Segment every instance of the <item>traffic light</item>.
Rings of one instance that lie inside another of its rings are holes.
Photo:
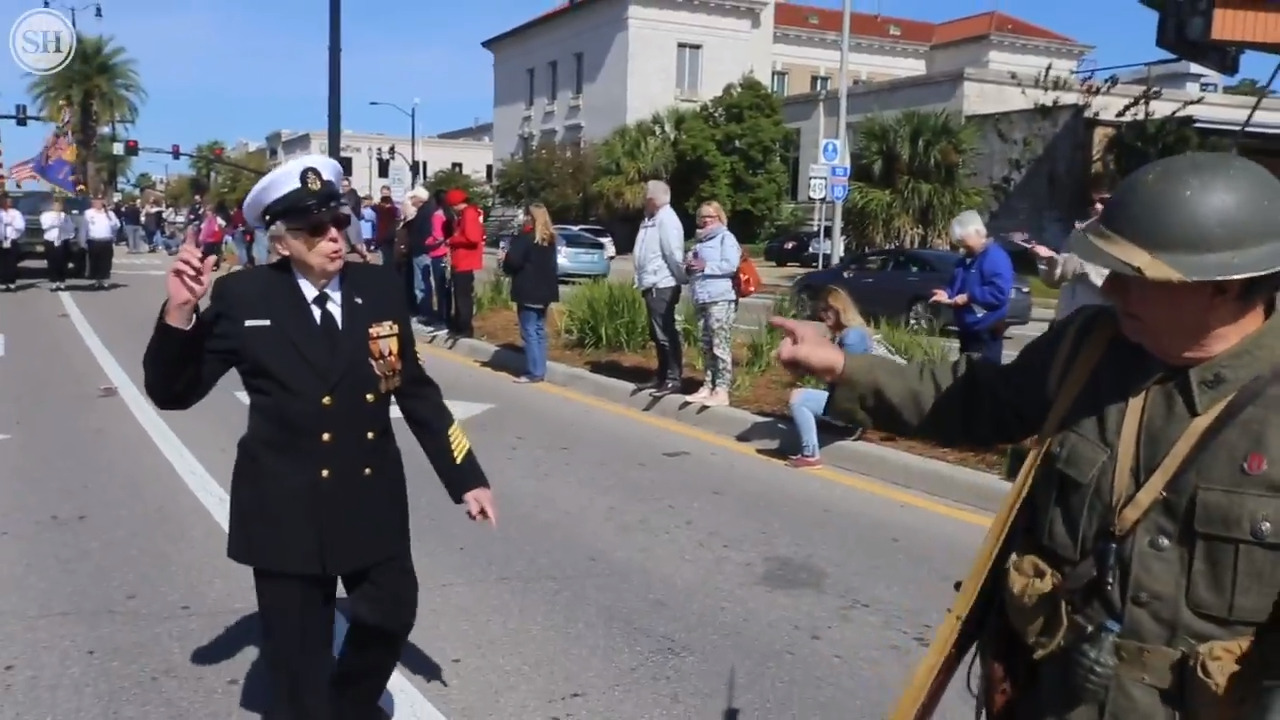
[[[15,109],[15,116],[16,124],[21,127],[24,127],[28,125],[28,107],[24,104],[16,104]]]
[[[172,144],[171,147],[171,155],[172,159],[177,160],[181,159],[181,152],[179,144]]]
[[[224,152],[224,148],[220,147],[214,147],[212,150],[212,154],[215,159],[222,159]]]
[[[396,147],[393,143],[389,146],[388,153],[389,159],[394,161],[396,154]]]
[[[137,140],[129,139],[124,141],[124,154],[128,157],[137,157],[139,154],[139,145]]]

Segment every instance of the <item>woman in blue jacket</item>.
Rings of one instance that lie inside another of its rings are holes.
[[[872,334],[858,310],[846,292],[837,286],[829,286],[819,295],[818,308],[818,317],[830,330],[834,341],[848,354],[864,354],[872,352],[873,346]],[[791,392],[789,405],[790,413],[799,437],[801,449],[800,454],[789,457],[788,465],[794,468],[817,468],[822,466],[819,451],[817,418],[823,415],[830,395],[829,390],[810,388],[797,388]],[[862,435],[862,428],[854,428],[851,439],[857,440]]]
[[[686,268],[699,326],[705,378],[703,386],[695,393],[685,397],[686,401],[711,406],[728,406],[733,377],[732,342],[738,299],[734,284],[743,251],[735,237],[728,229],[726,216],[720,204],[711,200],[702,204],[697,210],[695,242],[686,259]]]

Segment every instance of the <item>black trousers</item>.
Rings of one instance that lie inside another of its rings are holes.
[[[349,626],[338,659],[333,659],[333,632],[337,577],[284,574],[255,569],[254,574],[262,632],[262,651],[269,671],[271,696],[264,720],[379,720],[385,716],[377,705],[416,619],[418,584],[411,557],[407,554],[340,577],[349,599]]]
[[[16,241],[8,247],[0,247],[0,285],[9,285],[16,284],[17,279],[18,261],[18,247]]]
[[[658,365],[656,375],[656,380],[680,381],[683,373],[682,358],[682,343],[676,319],[676,313],[682,290],[678,285],[673,287],[647,289],[642,292],[648,314],[650,335],[655,348]]]
[[[47,265],[48,280],[53,283],[64,283],[67,278],[67,270],[69,255],[67,242],[56,243],[45,241],[44,248]]]
[[[997,364],[1003,364],[1003,339],[1004,329],[1002,324],[998,329],[977,331],[961,331],[957,333],[957,337],[960,353],[973,355],[990,362]]]
[[[456,334],[466,337],[471,337],[474,333],[473,323],[474,309],[474,290],[475,273],[470,271],[452,273],[451,278],[454,302],[453,325],[452,329]]]
[[[114,253],[114,245],[111,241],[103,240],[89,240],[87,246],[88,279],[105,282],[110,279],[112,269]]]

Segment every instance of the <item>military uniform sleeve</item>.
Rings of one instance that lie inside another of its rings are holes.
[[[1038,432],[1049,410],[1048,376],[1064,334],[1064,323],[1058,323],[1027,345],[1011,363],[1000,365],[963,358],[952,363],[898,364],[889,359],[868,355],[847,355],[844,370],[832,385],[825,414],[836,419],[902,436],[930,441],[945,446],[984,446],[1020,442]]]
[[[191,328],[180,329],[166,323],[162,306],[143,358],[144,390],[157,408],[164,410],[186,410],[201,401],[236,364],[236,351],[233,321],[230,317],[230,300],[224,280],[220,278],[212,285],[208,307],[198,312]]]
[[[418,356],[407,307],[399,321],[402,358],[402,378],[400,386],[395,390],[395,397],[408,426],[432,465],[453,502],[460,504],[468,491],[483,487],[489,487],[489,483],[464,431],[457,422],[446,404],[440,387],[425,371]]]

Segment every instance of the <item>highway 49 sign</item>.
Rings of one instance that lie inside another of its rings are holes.
[[[817,201],[825,200],[827,196],[828,182],[826,177],[819,177],[811,176],[808,180],[808,197],[810,200]]]

